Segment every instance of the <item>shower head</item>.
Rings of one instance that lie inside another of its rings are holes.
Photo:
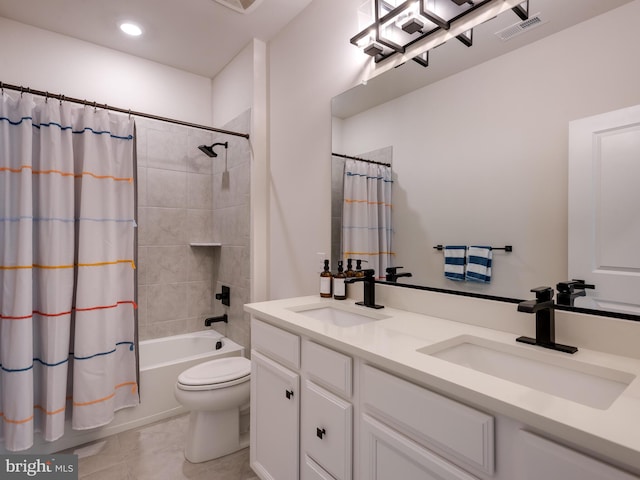
[[[201,145],[197,147],[209,157],[217,157],[217,153],[213,150],[214,147],[219,145],[224,146],[225,149],[229,148],[228,147],[228,142],[223,142],[225,143],[215,143],[209,146],[205,145]]]

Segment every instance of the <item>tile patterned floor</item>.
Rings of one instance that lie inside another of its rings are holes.
[[[183,453],[184,439],[188,422],[188,415],[184,415],[122,433],[63,452],[78,454],[79,478],[83,480],[204,480],[257,480],[255,473],[249,468],[249,452],[248,448],[227,456],[207,462],[192,464],[185,460]]]

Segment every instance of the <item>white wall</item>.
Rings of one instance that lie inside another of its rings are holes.
[[[357,29],[357,11],[360,0],[324,0],[313,2],[270,43],[270,201],[270,299],[318,292],[317,252],[330,253],[330,189],[331,117],[330,98],[353,86],[363,67],[361,53],[348,42]]]
[[[0,17],[0,81],[12,84],[114,106],[200,124],[211,125],[212,120],[211,85],[210,79],[92,44],[9,20]]]
[[[212,85],[213,125],[224,125],[241,113],[251,108],[253,100],[254,56],[254,42],[250,42],[245,47],[220,73],[213,78]]]
[[[394,144],[394,155],[415,159],[411,166],[396,166],[402,192],[414,208],[415,226],[405,241],[418,247],[403,264],[409,271],[413,262],[436,259],[439,279],[442,266],[441,258],[434,257],[431,246],[440,243],[466,243],[464,223],[475,222],[479,243],[514,244],[514,253],[508,260],[519,273],[519,287],[528,288],[562,279],[566,268],[566,189],[567,121],[580,117],[640,103],[640,66],[634,37],[635,19],[640,18],[640,1],[635,1],[621,8],[526,47],[446,79],[398,101],[406,115],[415,118],[414,127],[398,133],[397,116],[387,116],[382,128],[361,145],[349,146],[350,133],[342,138],[346,153],[363,152]],[[357,29],[355,14],[358,2],[315,2],[271,44],[271,122],[272,204],[271,295],[275,298],[313,293],[317,290],[315,251],[328,251],[330,240],[330,98],[354,85],[364,60],[348,40]],[[492,194],[496,182],[511,185],[496,201],[470,202],[464,191],[471,177],[482,184],[472,192]],[[403,151],[391,133],[422,138],[426,148]],[[459,219],[445,218],[442,202],[452,202],[461,215]],[[441,175],[448,175],[463,190],[443,189]],[[432,213],[427,223],[419,218],[415,209],[423,207]],[[551,268],[538,277],[538,264],[551,260]],[[414,112],[416,101],[427,102],[429,111]],[[498,124],[499,131],[488,129],[487,124]],[[321,36],[329,24],[330,38]],[[333,9],[343,12],[340,16],[330,16]],[[429,192],[426,197],[415,192]]]
[[[260,40],[254,39],[212,80],[212,100],[214,115],[214,125],[223,125],[250,108],[251,112],[250,145],[252,158],[251,171],[251,256],[250,292],[252,301],[267,300],[267,275],[269,262],[268,251],[268,169],[267,138],[268,134],[267,45]]]

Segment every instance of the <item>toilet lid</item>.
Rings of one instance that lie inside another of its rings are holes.
[[[186,386],[201,386],[225,383],[250,376],[251,366],[251,362],[247,359],[243,357],[230,357],[228,358],[216,359],[196,365],[186,370],[179,375],[178,380],[179,383]]]

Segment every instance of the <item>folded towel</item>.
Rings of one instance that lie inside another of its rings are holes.
[[[468,249],[468,261],[466,269],[466,280],[471,281],[485,283],[489,283],[491,279],[492,247],[482,246],[470,246]]]
[[[465,278],[465,268],[466,246],[445,246],[444,251],[444,274],[447,279],[458,281],[463,281]]]

